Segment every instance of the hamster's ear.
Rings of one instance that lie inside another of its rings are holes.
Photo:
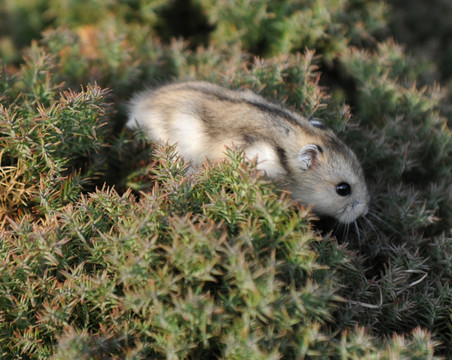
[[[318,146],[314,144],[309,144],[301,148],[298,154],[298,162],[301,169],[305,171],[309,169],[313,164],[315,164],[318,158],[320,152]]]

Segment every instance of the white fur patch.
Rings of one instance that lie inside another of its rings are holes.
[[[245,152],[247,158],[252,159],[257,158],[257,168],[265,171],[268,177],[272,178],[276,178],[280,176],[285,172],[279,161],[279,159],[274,149],[270,145],[263,143],[258,143],[248,148]]]
[[[157,112],[151,110],[146,108],[144,109],[138,106],[130,115],[126,127],[133,129],[136,128],[142,128],[149,136],[151,140],[156,141],[162,140],[164,141],[168,141],[167,135],[163,129],[162,124],[163,119],[159,116]]]
[[[203,127],[198,118],[192,115],[178,113],[172,120],[172,131],[171,142],[177,143],[177,148],[180,154],[181,154],[188,160],[190,160],[198,164],[202,163],[209,154],[206,154],[205,136]]]

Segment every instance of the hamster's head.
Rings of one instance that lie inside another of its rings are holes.
[[[299,149],[297,154],[295,175],[291,180],[291,190],[294,198],[307,205],[313,205],[313,211],[320,216],[324,215],[332,217],[341,223],[347,224],[353,222],[359,217],[367,213],[369,204],[369,197],[362,168],[354,153],[344,144],[333,135],[325,136],[322,142],[308,144]]]

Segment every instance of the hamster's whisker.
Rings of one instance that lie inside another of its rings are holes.
[[[346,224],[342,226],[342,235],[343,239],[347,239],[348,237],[348,224]]]
[[[384,225],[388,225],[387,222],[382,219],[381,216],[379,216],[375,210],[371,209],[369,209],[369,213],[368,211],[369,216],[373,217],[374,219],[378,221],[382,224]]]
[[[357,236],[358,236],[358,241],[359,247],[361,250],[361,242],[360,231],[358,227],[357,221],[356,220],[354,221],[353,222]]]
[[[363,216],[362,218],[368,225],[373,231],[375,233],[376,237],[378,237],[378,233],[374,225],[373,224],[367,217]]]
[[[341,239],[344,238],[344,233],[345,225],[342,223],[336,220],[334,224],[333,235],[337,237],[336,238],[340,237]]]
[[[376,211],[372,210],[371,209],[368,213],[371,217],[382,225],[388,228],[392,231],[396,233],[397,233],[401,232],[395,228],[381,217]]]
[[[360,230],[363,235],[365,242],[367,243],[369,242],[369,238],[368,238],[366,229],[363,226],[363,224],[368,224],[367,219],[366,220],[365,216],[361,216],[357,221],[359,221],[360,229]]]
[[[343,225],[343,237],[344,239],[348,239],[349,235],[349,223],[347,223]]]

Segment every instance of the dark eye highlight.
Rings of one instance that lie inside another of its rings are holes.
[[[345,182],[343,182],[336,185],[336,190],[337,194],[344,197],[350,195],[352,190],[351,191],[351,186],[347,183]]]

